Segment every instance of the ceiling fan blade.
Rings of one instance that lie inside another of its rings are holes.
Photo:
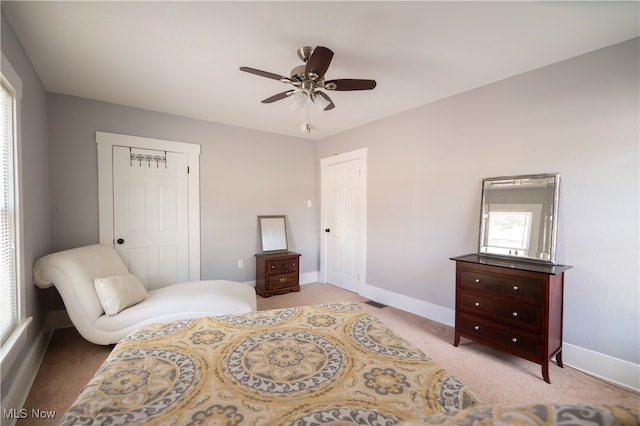
[[[332,58],[334,54],[331,50],[323,46],[317,46],[314,50],[311,56],[308,60],[305,67],[305,72],[307,75],[311,73],[315,74],[319,77],[323,77],[327,70],[331,62]]]
[[[249,67],[243,67],[245,66],[238,68],[242,71],[268,78],[283,81],[281,80],[289,81],[291,80],[287,77],[283,76],[277,74],[264,71]]]
[[[289,90],[277,94],[265,99],[260,102],[264,103],[272,103],[290,96],[296,92],[296,90]]]
[[[330,80],[325,82],[325,89],[329,90],[342,91],[369,90],[376,88],[376,80],[360,79],[336,79],[334,80]]]
[[[319,95],[320,96],[328,102],[327,106],[322,110],[327,111],[334,109],[332,108],[335,108],[335,105],[329,96],[325,93],[321,91],[314,91],[315,95]]]

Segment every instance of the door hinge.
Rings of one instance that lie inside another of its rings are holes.
[[[190,168],[191,167],[187,166],[187,174],[191,173],[190,172]]]

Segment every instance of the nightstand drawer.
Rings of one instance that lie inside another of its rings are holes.
[[[297,260],[293,260],[273,260],[267,262],[267,273],[271,274],[275,274],[298,273],[298,264]]]
[[[268,284],[270,288],[275,288],[288,287],[298,285],[299,277],[300,276],[296,273],[292,274],[287,274],[281,275],[269,276],[268,280]]]
[[[462,292],[461,290],[457,308],[461,310],[474,315],[489,318],[504,323],[509,324],[535,332],[542,333],[543,318],[544,314],[542,308],[522,303],[512,302],[507,299],[484,297],[472,292]]]

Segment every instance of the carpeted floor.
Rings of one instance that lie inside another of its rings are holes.
[[[324,284],[303,285],[300,292],[266,298],[258,297],[258,310],[341,301],[356,301],[400,335],[417,346],[426,354],[474,390],[480,399],[488,403],[517,403],[540,402],[575,403],[602,403],[619,404],[634,407],[640,406],[640,394],[602,381],[568,367],[560,368],[553,363],[550,367],[551,385],[543,381],[540,366],[463,339],[459,347],[453,347],[453,328],[405,312],[395,308],[365,303],[368,299],[333,286]],[[28,413],[33,409],[57,412],[55,418],[50,420],[29,418],[18,421],[17,425],[52,425],[56,423],[114,347],[94,345],[83,340],[73,327],[56,330],[25,405]]]

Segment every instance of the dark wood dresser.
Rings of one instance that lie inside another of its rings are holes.
[[[274,295],[300,291],[299,280],[299,259],[301,255],[298,253],[290,252],[264,253],[255,255],[256,259],[256,293],[263,297],[269,297]]]
[[[564,281],[564,272],[571,267],[564,265],[554,265],[469,254],[450,259],[456,261],[456,305],[454,346],[458,346],[461,336],[536,363],[541,364],[543,379],[549,384],[549,359],[555,355],[557,363],[562,368],[563,293]]]

